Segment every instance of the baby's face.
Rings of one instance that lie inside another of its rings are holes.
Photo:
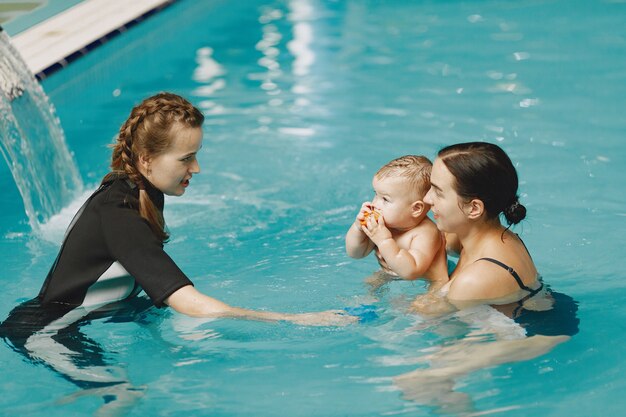
[[[418,199],[408,180],[400,177],[392,177],[380,178],[374,177],[372,184],[375,192],[375,196],[372,202],[375,208],[380,211],[387,227],[391,228],[400,229],[410,227],[414,224],[414,219],[412,215],[412,205]]]

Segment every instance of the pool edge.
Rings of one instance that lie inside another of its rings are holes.
[[[12,43],[22,56],[33,74],[40,80],[65,67],[70,63],[156,13],[176,2],[178,0],[136,0],[131,3],[131,8],[125,1],[86,0],[12,37]]]

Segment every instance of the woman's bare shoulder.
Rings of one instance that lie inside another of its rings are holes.
[[[537,279],[537,272],[536,267],[529,252],[524,243],[517,234],[507,230],[503,236],[492,240],[485,250],[485,257],[493,258],[503,263],[508,268],[512,268],[521,278],[526,285],[531,284]],[[506,274],[510,274],[505,268],[501,268]]]
[[[508,271],[492,263],[485,261],[477,261],[465,267],[454,278],[450,285],[448,296],[450,300],[466,301],[473,300],[498,300],[509,295],[518,290],[514,280],[510,276]]]

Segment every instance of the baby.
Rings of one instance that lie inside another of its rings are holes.
[[[439,277],[447,279],[447,274],[441,274],[434,265],[437,253],[442,249],[443,240],[434,222],[427,217],[430,206],[422,201],[430,187],[430,175],[432,164],[427,157],[408,155],[393,160],[385,165],[375,174],[372,182],[375,193],[373,201],[363,203],[355,220],[346,235],[346,251],[351,258],[363,258],[374,250],[379,263],[385,273],[408,280],[425,278],[433,282],[440,281]]]

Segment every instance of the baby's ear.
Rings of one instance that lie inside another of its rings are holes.
[[[426,204],[422,201],[418,200],[413,203],[411,207],[412,211],[412,215],[413,217],[417,217],[421,216],[426,208]]]

